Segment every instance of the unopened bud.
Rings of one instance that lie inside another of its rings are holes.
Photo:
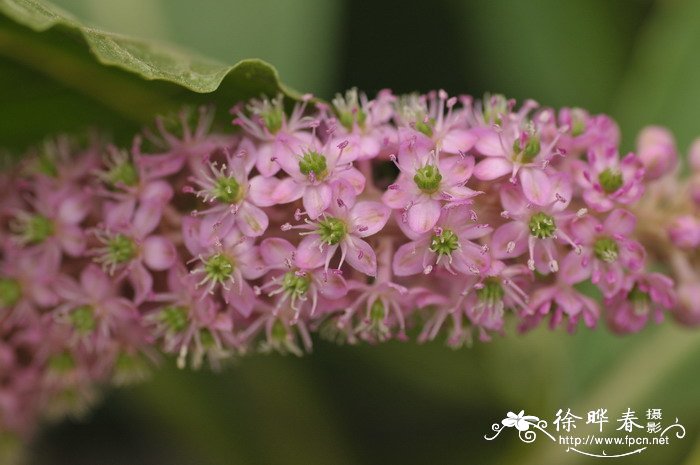
[[[674,138],[668,130],[662,127],[656,126],[649,126],[641,130],[637,140],[637,155],[642,162],[646,171],[645,175],[647,179],[652,180],[657,179],[673,171],[677,165],[678,161],[678,156]]]

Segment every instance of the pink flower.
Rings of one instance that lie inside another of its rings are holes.
[[[225,230],[216,227],[212,218],[195,219],[191,218],[183,218],[183,238],[187,249],[199,263],[192,271],[200,280],[197,286],[204,286],[208,293],[213,294],[219,287],[224,301],[239,311],[242,316],[247,317],[252,313],[256,300],[253,290],[247,280],[257,279],[264,274],[264,268],[258,250],[252,239],[242,235],[235,227]]]
[[[585,110],[578,108],[562,108],[558,114],[558,120],[560,127],[569,128],[562,135],[558,143],[558,147],[566,153],[576,156],[587,153],[590,148],[603,147],[618,146],[620,139],[620,132],[616,123],[608,115],[591,115]]]
[[[638,200],[644,192],[642,181],[644,174],[644,169],[639,159],[632,152],[620,160],[617,149],[612,147],[589,150],[587,162],[579,161],[575,164],[576,174],[576,181],[583,191],[583,198],[587,205],[596,211],[603,212],[609,211],[619,204],[628,205]]]
[[[390,210],[378,202],[364,201],[353,203],[354,199],[347,196],[345,202],[339,196],[326,213],[317,222],[309,222],[294,228],[307,230],[301,233],[304,237],[297,249],[296,262],[301,268],[312,269],[322,266],[327,270],[338,248],[341,252],[341,259],[336,269],[340,269],[346,260],[350,266],[363,273],[370,276],[375,276],[377,268],[376,255],[373,248],[363,239],[379,232],[385,226],[390,214]],[[287,224],[283,229],[292,229]]]
[[[438,221],[443,207],[448,208],[471,204],[472,198],[480,193],[465,186],[471,175],[474,165],[473,157],[463,156],[440,157],[436,152],[424,153],[408,151],[402,151],[396,164],[401,172],[396,182],[389,187],[382,197],[384,203],[394,209],[402,209],[404,213],[402,220],[414,231],[419,234],[426,233],[434,228]]]
[[[570,253],[562,260],[561,269],[557,274],[555,284],[541,287],[533,292],[528,305],[532,310],[532,314],[524,318],[520,327],[521,331],[530,329],[538,324],[546,315],[550,315],[550,327],[555,329],[567,316],[568,320],[567,326],[570,333],[574,331],[579,321],[583,320],[587,327],[594,327],[599,317],[600,311],[597,303],[592,298],[585,296],[572,286],[587,279],[587,273],[578,263],[578,257]]]
[[[262,353],[267,353],[275,351],[281,354],[286,354],[290,353],[300,357],[306,352],[310,352],[313,344],[309,330],[303,318],[293,323],[289,320],[294,317],[285,312],[275,315],[269,305],[262,303],[260,315],[249,324],[247,328],[239,333],[239,343],[243,344],[252,345],[255,341],[256,336],[261,335],[261,339],[257,345],[257,350]]]
[[[242,127],[245,132],[259,141],[256,159],[256,167],[261,174],[266,177],[271,177],[279,170],[280,166],[275,160],[290,158],[312,143],[313,136],[305,130],[310,127],[312,119],[304,116],[307,104],[311,97],[310,95],[305,95],[301,103],[296,103],[291,115],[287,116],[283,108],[284,98],[281,94],[271,100],[264,98],[260,100],[252,100],[247,107],[250,116],[246,115],[240,107],[234,107],[232,111],[236,116],[233,123]]]
[[[221,310],[220,306],[208,292],[199,285],[197,278],[180,265],[170,269],[168,273],[168,292],[154,294],[150,300],[164,304],[147,316],[146,320],[152,327],[152,334],[157,338],[162,338],[164,351],[178,354],[177,366],[184,369],[189,355],[192,368],[198,369],[206,356],[214,370],[220,368],[222,360],[232,355],[224,346],[234,345],[233,328],[233,319],[230,312]]]
[[[93,351],[102,349],[110,343],[112,337],[121,331],[130,331],[135,326],[139,325],[140,315],[132,302],[121,296],[118,286],[97,265],[89,264],[81,271],[79,282],[66,275],[59,276],[54,291],[64,300],[53,311],[55,318],[72,328],[72,344],[82,344],[89,350]]]
[[[31,209],[15,211],[14,219],[10,223],[10,229],[15,233],[15,241],[20,245],[43,257],[42,262],[50,268],[57,266],[61,261],[63,253],[71,257],[81,256],[85,250],[86,244],[85,234],[80,225],[85,219],[89,213],[92,205],[88,194],[74,189],[55,192],[48,184],[37,184],[35,189],[34,196],[25,198],[31,204]]]
[[[191,171],[196,172],[200,170],[211,154],[224,147],[230,146],[235,140],[234,136],[221,134],[211,134],[210,130],[214,117],[214,107],[200,106],[195,116],[193,109],[186,109],[178,113],[176,120],[156,116],[155,124],[157,133],[148,129],[144,130],[144,135],[158,153],[142,154],[141,149],[141,138],[135,138],[132,150],[136,162],[140,171],[149,179],[165,177],[179,172],[186,162]],[[197,117],[195,127],[190,127],[193,117]],[[181,130],[181,134],[176,134],[175,128]]]
[[[145,301],[153,286],[153,278],[149,270],[158,271],[167,270],[174,264],[178,257],[175,247],[171,240],[162,235],[153,233],[160,224],[163,207],[158,201],[141,203],[137,208],[133,202],[109,203],[105,205],[105,222],[93,232],[102,245],[90,251],[98,264],[111,275],[118,271],[117,281],[127,278],[135,290],[134,300],[137,305]]]
[[[579,265],[586,270],[587,277],[591,277],[591,281],[598,286],[606,297],[610,297],[619,291],[622,286],[626,270],[637,271],[643,269],[645,258],[645,250],[640,243],[630,238],[634,231],[636,223],[634,215],[625,210],[617,209],[612,211],[602,223],[591,215],[586,215],[573,219],[570,224],[572,235],[580,246],[582,251]]]
[[[473,278],[474,282],[469,284],[464,292],[464,308],[467,315],[474,325],[478,327],[483,339],[488,339],[485,331],[503,332],[505,309],[513,309],[517,315],[521,317],[530,313],[528,304],[529,296],[523,288],[529,286],[533,275],[525,265],[506,265],[503,261],[493,260],[490,265],[488,272],[484,275]]]
[[[563,242],[572,246],[575,250],[580,251],[580,247],[562,228],[572,216],[584,214],[586,212],[571,213],[566,210],[571,200],[572,192],[568,176],[559,174],[552,177],[552,182],[544,186],[542,197],[549,202],[542,206],[529,204],[517,186],[503,186],[500,192],[501,202],[504,209],[501,216],[511,221],[501,226],[494,232],[492,246],[494,257],[500,259],[517,258],[528,250],[529,256],[527,263],[529,268],[544,274],[558,271],[558,255],[557,242]]]
[[[201,211],[195,211],[195,215],[213,215],[216,219],[217,223],[221,223],[221,228],[226,230],[235,224],[245,236],[254,237],[262,235],[268,227],[268,218],[264,211],[258,207],[250,191],[250,183],[248,178],[256,160],[254,156],[255,150],[249,140],[243,140],[234,154],[227,150],[226,162],[220,166],[217,162],[210,162],[194,177],[189,180],[196,185],[196,188],[189,187],[185,188],[185,192],[194,193],[211,207]]]
[[[605,305],[608,310],[607,317],[609,325],[613,331],[621,333],[639,332],[651,318],[658,324],[663,321],[664,311],[672,308],[676,303],[676,297],[673,287],[673,281],[666,276],[659,273],[641,273],[635,275],[631,275],[626,278],[622,288],[617,294],[610,298],[605,298]]]
[[[399,136],[403,149],[407,145],[416,150],[425,151],[435,150],[442,153],[457,154],[469,152],[478,138],[466,125],[466,119],[465,110],[453,110],[458,101],[456,97],[449,98],[444,90],[430,92],[426,95],[409,94],[400,98],[396,103],[396,111],[395,118],[399,126]]]
[[[35,156],[27,157],[24,168],[31,174],[34,181],[51,190],[56,191],[67,189],[74,189],[76,183],[85,182],[89,175],[99,168],[100,160],[99,152],[101,149],[98,137],[91,136],[87,147],[83,148],[78,145],[76,140],[63,134],[54,138],[46,140],[39,148]]]
[[[410,230],[406,231],[412,241],[399,247],[393,257],[393,271],[398,276],[408,276],[421,273],[428,274],[437,266],[441,266],[453,274],[460,273],[469,275],[482,273],[488,271],[489,261],[484,249],[472,241],[490,234],[492,230],[488,225],[474,223],[472,212],[465,208],[456,207],[442,210],[442,214],[433,230],[425,234],[416,234]]]
[[[143,157],[139,149],[140,140],[137,136],[134,140],[131,152],[119,149],[111,145],[107,147],[107,154],[104,158],[103,169],[96,173],[97,177],[102,183],[104,188],[99,191],[102,196],[122,201],[150,200],[155,197],[162,197],[161,190],[172,192],[172,187],[167,183],[161,180],[163,173],[150,171],[148,165],[142,161]],[[162,159],[158,166],[163,164]]]
[[[374,158],[395,139],[395,130],[388,123],[393,114],[392,104],[395,98],[389,91],[380,92],[375,100],[368,100],[364,93],[358,93],[357,88],[347,90],[345,96],[337,93],[332,102],[334,111],[338,116],[337,121],[333,120],[331,124],[340,123],[333,135],[334,139],[331,145],[336,146],[347,139],[348,143],[344,153],[352,159],[363,160]]]
[[[550,118],[540,122],[537,117],[532,121],[526,122],[527,111],[516,114],[509,114],[507,118],[503,120],[502,125],[487,131],[482,131],[474,149],[486,157],[478,162],[474,169],[474,177],[484,181],[490,181],[498,179],[506,175],[510,175],[509,181],[514,184],[518,175],[525,195],[531,202],[542,205],[544,200],[540,194],[540,190],[549,190],[550,177],[544,171],[551,162],[554,156],[561,153],[555,148],[561,132],[559,132],[549,141],[542,140],[539,125],[546,124],[553,118],[550,113],[541,113],[540,118]],[[525,104],[524,109],[535,107],[534,103]]]
[[[34,315],[38,314],[38,310],[55,306],[59,300],[54,290],[54,282],[59,272],[57,264],[45,263],[44,257],[26,253],[25,251],[13,247],[2,251],[3,259],[0,263],[0,328],[6,315],[20,320],[24,320]]]
[[[293,313],[290,323],[295,324],[304,311],[309,317],[315,316],[319,303],[319,299],[329,301],[321,303],[321,307],[328,303],[341,298],[347,294],[347,285],[343,277],[338,272],[324,270],[318,267],[313,269],[304,268],[297,259],[296,250],[292,244],[282,238],[269,238],[262,241],[260,251],[263,261],[273,273],[269,281],[255,290],[258,295],[265,291],[269,297],[277,296],[273,312],[276,317],[282,310],[291,309]]]
[[[398,326],[398,332],[396,337],[401,340],[406,339],[404,313],[410,310],[414,303],[414,299],[426,289],[416,287],[408,288],[392,282],[392,261],[393,245],[390,240],[386,240],[380,245],[377,278],[371,283],[354,280],[349,284],[351,290],[360,293],[345,309],[335,324],[338,331],[344,332],[344,338],[353,343],[357,341],[357,334],[362,339],[368,341],[384,341],[391,337],[391,327]],[[360,321],[356,326],[352,321],[358,314]]]
[[[253,198],[257,200],[258,205],[265,206],[288,203],[302,198],[304,208],[307,214],[312,220],[316,219],[330,206],[335,186],[339,183],[349,185],[357,196],[364,190],[365,178],[352,164],[352,160],[343,154],[348,141],[344,141],[336,147],[330,146],[331,137],[320,149],[316,140],[301,152],[296,152],[292,155],[279,156],[276,160],[290,177],[282,179],[272,178],[262,179],[258,178],[257,182],[252,182]]]

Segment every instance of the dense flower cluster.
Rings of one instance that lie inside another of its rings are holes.
[[[97,384],[140,379],[160,352],[175,354],[178,366],[220,365],[224,359],[256,350],[300,354],[311,349],[312,332],[348,344],[415,337],[422,342],[443,336],[454,347],[503,333],[508,319],[524,332],[543,322],[573,330],[581,323],[592,328],[602,317],[615,332],[635,332],[670,309],[686,324],[700,324],[699,266],[700,144],[694,146],[690,157],[695,177],[680,185],[674,139],[662,128],[648,128],[640,135],[637,154],[619,154],[619,129],[609,117],[570,107],[556,111],[527,100],[522,106],[497,94],[478,101],[466,96],[450,97],[443,91],[401,97],[384,90],[372,100],[352,89],[325,105],[306,98],[286,114],[282,98],[257,100],[232,108],[234,131],[211,132],[212,110],[204,108],[194,115],[184,112],[176,126],[161,118],[126,150],[94,141],[80,149],[67,137],[50,141],[0,176],[0,430],[29,435],[38,418],[82,410],[97,396]],[[666,265],[675,280],[648,267],[652,259]]]

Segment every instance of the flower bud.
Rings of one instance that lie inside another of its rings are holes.
[[[678,161],[678,157],[674,139],[671,133],[667,129],[657,126],[648,126],[643,129],[638,136],[637,142],[638,156],[642,162],[646,170],[645,177],[650,180],[655,180],[673,171],[677,165]]]
[[[691,215],[683,215],[674,220],[667,230],[669,237],[673,244],[681,248],[690,249],[700,246],[700,220]]]
[[[677,306],[674,312],[674,317],[681,323],[688,326],[695,326],[700,325],[700,282],[686,282],[678,286],[677,290],[678,302]]]

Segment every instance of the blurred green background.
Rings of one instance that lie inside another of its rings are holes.
[[[301,359],[274,355],[249,357],[220,374],[176,370],[171,360],[146,384],[109,392],[104,402],[86,419],[49,426],[31,448],[31,463],[39,465],[126,464],[212,465],[235,464],[571,464],[592,462],[541,439],[531,445],[522,444],[511,430],[491,443],[482,438],[511,409],[552,420],[558,408],[570,408],[583,417],[589,409],[608,408],[612,419],[626,409],[664,408],[666,423],[677,417],[689,432],[684,439],[614,463],[700,465],[700,333],[682,329],[671,321],[633,336],[615,337],[604,331],[580,331],[574,336],[544,329],[524,336],[511,336],[455,352],[439,344],[390,343],[379,347],[338,347],[318,340],[313,354]],[[285,84],[326,98],[353,85],[372,93],[387,86],[398,92],[443,88],[452,93],[500,92],[519,99],[533,98],[546,105],[582,106],[596,112],[609,112],[620,121],[625,148],[632,149],[636,131],[646,124],[665,124],[673,129],[683,152],[700,129],[700,2],[687,0],[513,0],[393,2],[388,0],[186,1],[182,0],[59,0],[55,1],[88,24],[136,36],[172,42],[230,64],[247,57],[261,57],[277,67]],[[17,149],[44,132],[81,129],[87,120],[109,128],[117,135],[136,129],[141,122],[116,110],[108,90],[90,89],[59,74],[43,73],[0,51],[0,123],[12,137],[1,144]],[[138,109],[139,115],[151,118],[152,107]]]

